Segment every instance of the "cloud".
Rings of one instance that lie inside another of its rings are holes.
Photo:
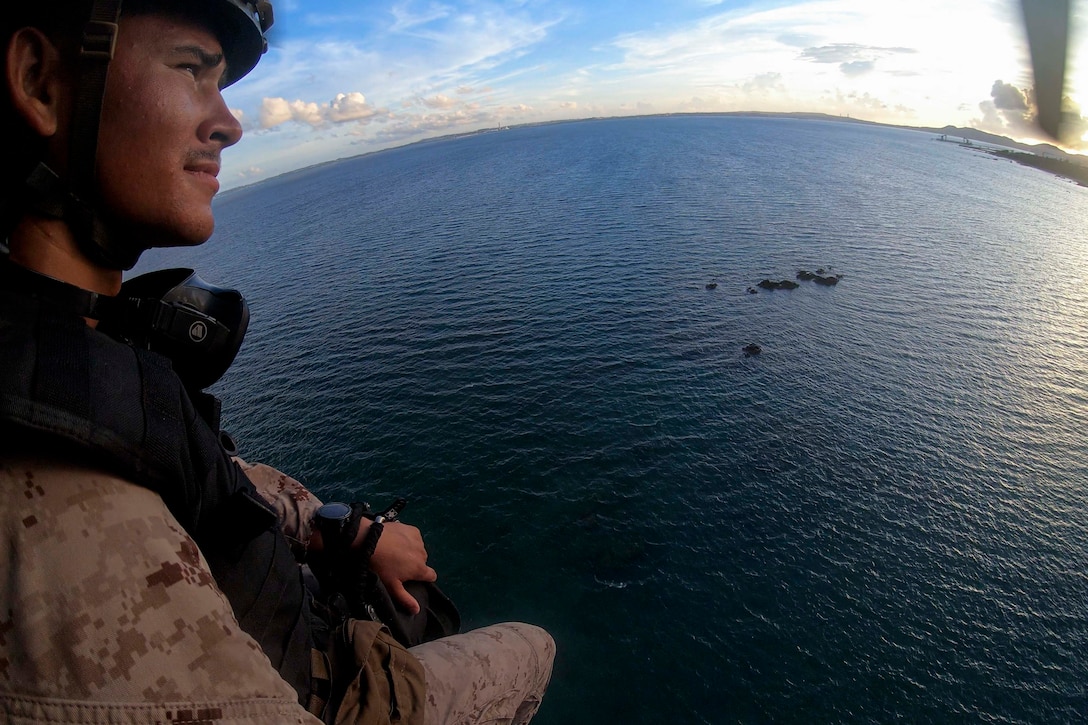
[[[259,113],[261,128],[271,128],[293,120],[300,119],[307,115],[305,103],[301,101],[289,102],[283,98],[264,98]]]
[[[452,108],[459,104],[459,101],[453,99],[441,94],[428,98],[422,99],[422,103],[427,107],[433,109],[447,109]]]
[[[856,78],[875,71],[877,60],[895,55],[914,54],[916,50],[905,47],[887,47],[864,45],[853,43],[837,43],[826,45],[805,48],[800,55],[801,59],[824,64],[838,64],[841,72],[849,78]]]
[[[901,122],[905,115],[925,125],[966,124],[975,115],[1007,128],[1006,113],[1019,113],[1015,94],[982,96],[996,77],[1020,80],[1026,56],[1019,19],[1004,0],[979,0],[960,5],[928,0],[897,4],[859,0],[758,0],[753,1],[679,0],[641,18],[615,4],[485,0],[392,0],[380,4],[291,2],[297,8],[292,34],[285,31],[246,82],[229,88],[229,103],[254,130],[233,152],[239,169],[255,163],[271,173],[344,155],[348,142],[374,148],[434,135],[555,118],[617,114],[653,108],[658,111],[701,110],[817,111],[855,115],[879,121]],[[621,27],[609,21],[618,11],[627,14]]]
[[[339,93],[329,105],[328,112],[328,120],[334,123],[339,123],[362,120],[373,116],[376,112],[374,108],[367,104],[364,95],[358,92],[345,93]]]
[[[308,26],[318,28],[333,28],[359,24],[365,20],[365,15],[360,13],[346,14],[330,14],[308,13],[303,18],[303,22]]]
[[[1082,149],[1088,148],[1088,117],[1082,115],[1080,107],[1068,97],[1063,98],[1062,131],[1063,136],[1072,148]]]
[[[769,72],[755,76],[750,80],[742,84],[741,88],[744,93],[750,95],[757,94],[761,95],[773,92],[785,92],[785,87],[782,74],[777,72]]]
[[[997,134],[1017,137],[1040,138],[1042,134],[1036,126],[1037,111],[1033,89],[1022,89],[999,79],[994,82],[990,91],[990,98],[979,103],[978,107],[982,114],[981,118],[972,119],[971,124],[977,128]],[[1067,95],[1062,104],[1063,144],[1069,147],[1081,149],[1088,147],[1088,141],[1084,137],[1088,130],[1088,118],[1083,117],[1080,107]]]
[[[408,2],[403,2],[394,6],[391,11],[394,17],[394,24],[389,28],[389,32],[405,32],[447,18],[453,13],[449,7],[433,4],[423,12],[413,12]]]
[[[521,104],[484,109],[475,104],[466,104],[451,110],[442,109],[434,113],[409,114],[384,117],[386,122],[372,138],[362,138],[356,143],[363,144],[378,143],[384,145],[401,143],[406,140],[430,137],[458,131],[488,128],[535,119],[535,109],[529,105]]]
[[[887,103],[879,98],[872,95],[868,92],[861,93],[851,92],[852,93],[838,95],[838,100],[840,107],[845,108],[862,109],[872,111],[881,111],[889,109]]]
[[[859,60],[840,64],[840,69],[845,76],[850,77],[855,77],[867,74],[873,71],[875,67],[875,61],[871,60],[863,61]]]
[[[366,120],[379,112],[367,103],[362,93],[353,93],[340,93],[329,103],[321,104],[299,100],[289,101],[281,97],[264,98],[259,111],[260,127],[266,129],[272,128],[292,121],[305,125],[317,127],[348,122]]]
[[[915,53],[914,49],[903,47],[884,47],[864,45],[853,43],[837,43],[816,47],[809,47],[804,49],[801,54],[801,58],[820,63],[845,63],[860,60],[869,60],[893,54],[911,54]]]
[[[1029,108],[1024,92],[1012,85],[1004,82],[1000,80],[996,80],[991,90],[991,95],[995,109],[1014,111],[1027,112]]]
[[[990,90],[990,98],[979,103],[978,107],[982,114],[981,119],[972,119],[972,124],[979,129],[1002,135],[1011,134],[1022,136],[1036,133],[1034,122],[1035,115],[1033,93],[1018,88],[999,79],[994,82]]]

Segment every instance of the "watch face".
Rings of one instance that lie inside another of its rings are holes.
[[[348,518],[352,511],[351,506],[340,502],[326,503],[317,509],[316,515],[320,518],[330,520],[342,520]]]

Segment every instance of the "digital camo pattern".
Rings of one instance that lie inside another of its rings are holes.
[[[297,704],[295,691],[278,676],[255,641],[239,628],[228,603],[216,587],[201,553],[153,492],[104,474],[45,461],[0,461],[0,548],[6,572],[0,580],[0,722],[317,723]]]
[[[304,555],[311,535],[314,517],[322,502],[297,480],[265,464],[250,464],[239,458],[235,460],[260,494],[276,511],[283,531],[297,557]]]
[[[554,639],[544,630],[534,625],[512,622],[494,625],[428,642],[408,650],[423,664],[426,680],[425,725],[526,725],[536,713],[550,679],[556,650]]]

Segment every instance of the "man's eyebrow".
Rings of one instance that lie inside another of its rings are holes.
[[[205,49],[196,45],[184,45],[175,47],[173,50],[175,54],[186,54],[191,55],[197,58],[202,66],[209,68],[214,68],[220,65],[224,59],[223,53],[210,53]]]

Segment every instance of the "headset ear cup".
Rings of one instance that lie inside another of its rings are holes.
[[[170,359],[176,372],[187,387],[193,390],[201,390],[217,382],[233,362],[242,344],[249,322],[248,306],[243,296],[236,290],[219,287],[205,282],[190,269],[169,269],[138,276],[125,282],[119,295],[129,303],[128,307],[138,311],[120,320],[110,320],[103,328],[103,332],[159,353]]]
[[[194,273],[163,296],[163,301],[174,310],[175,319],[181,319],[183,324],[173,324],[169,334],[163,332],[164,342],[169,345],[175,369],[188,387],[201,390],[217,382],[233,362],[242,344],[249,322],[249,310],[245,299],[238,291],[208,284]]]

